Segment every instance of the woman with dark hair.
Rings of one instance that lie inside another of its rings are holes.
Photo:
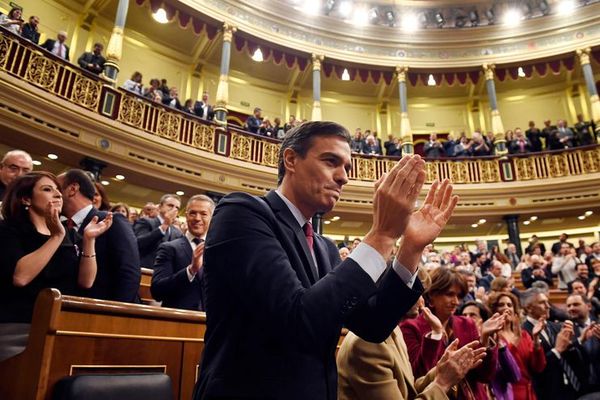
[[[457,398],[484,400],[488,398],[485,383],[489,383],[494,375],[498,352],[494,341],[490,340],[493,334],[502,328],[504,320],[502,315],[496,314],[481,325],[481,337],[475,323],[466,317],[454,315],[462,299],[467,291],[467,285],[462,276],[456,271],[441,267],[431,272],[431,285],[425,292],[425,298],[430,308],[424,306],[421,313],[417,318],[403,321],[400,326],[406,342],[415,378],[423,376],[438,363],[446,347],[455,339],[459,339],[460,347],[475,340],[480,340],[481,345],[487,348],[486,355],[482,364],[477,368],[471,371],[464,380],[459,383],[458,388]]]
[[[21,27],[24,21],[22,18],[22,9],[17,7],[11,9],[7,16],[0,13],[0,26],[4,27],[8,30],[15,34],[20,35],[21,31]]]
[[[523,400],[535,400],[536,398],[532,383],[532,376],[542,372],[546,365],[545,353],[540,341],[539,336],[545,326],[545,321],[541,320],[535,325],[531,337],[526,331],[521,329],[520,316],[520,307],[518,298],[511,293],[499,292],[489,296],[488,305],[492,311],[506,315],[507,319],[503,329],[498,332],[499,340],[504,342],[515,359],[520,370],[522,378],[513,384],[513,389],[514,399]]]
[[[103,222],[93,219],[84,231],[81,250],[71,243],[59,218],[63,203],[60,187],[55,176],[47,172],[32,172],[16,178],[7,189],[2,206],[2,214],[3,220],[0,225],[0,303],[0,359],[6,355],[5,351],[8,347],[26,344],[15,340],[14,332],[22,339],[26,339],[37,295],[44,288],[56,288],[67,294],[77,294],[77,286],[85,288],[91,287],[96,277],[95,239],[109,228],[112,222],[111,214]]]
[[[97,182],[94,182],[95,189],[95,193],[93,199],[93,206],[101,211],[108,211],[111,209],[110,202],[107,195],[106,191],[103,185]]]
[[[110,209],[110,210],[113,214],[116,213],[120,213],[126,217],[129,221],[130,213],[129,209],[130,210],[128,205],[124,203],[115,203]]]

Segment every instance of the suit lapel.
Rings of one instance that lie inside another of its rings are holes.
[[[317,268],[316,267],[302,228],[289,209],[276,192],[270,191],[265,197],[265,198],[277,216],[287,227],[296,243],[296,248],[300,247],[301,251],[300,252],[303,259],[302,261],[305,272],[312,285],[319,279],[316,275]]]
[[[314,251],[318,266],[319,276],[322,277],[331,271],[333,266],[331,266],[330,261],[328,256],[327,245],[323,241],[327,240],[316,234],[314,236]]]

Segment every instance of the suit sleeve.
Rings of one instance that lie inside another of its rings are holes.
[[[87,55],[88,54],[84,53],[78,58],[78,65],[83,69],[87,69],[88,62],[87,61]]]
[[[176,265],[174,265],[176,257],[176,249],[172,242],[168,242],[160,245],[157,252],[151,284],[151,292],[154,299],[161,301],[166,297],[173,296],[182,290],[186,290],[192,284],[187,275],[186,268],[181,268],[176,272]]]
[[[117,268],[114,294],[114,300],[126,302],[137,302],[141,275],[140,260],[135,238],[129,222],[118,212],[113,215],[113,224],[109,231],[110,235],[110,248],[112,252],[111,259],[114,264],[111,268]]]
[[[144,218],[142,218],[137,220],[133,226],[133,230],[137,239],[137,246],[141,255],[149,253],[153,251],[158,245],[164,235],[160,229],[161,228],[153,228],[149,220]]]
[[[412,368],[415,378],[426,375],[428,371],[435,366],[445,351],[444,345],[442,340],[435,340],[425,336],[427,332],[423,332],[414,321],[408,320],[403,322],[400,326],[407,348]]]

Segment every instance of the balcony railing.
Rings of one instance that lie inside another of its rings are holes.
[[[256,135],[231,127],[223,129],[212,123],[121,89],[115,89],[105,80],[65,61],[0,27],[0,70],[17,77],[33,85],[90,111],[153,135],[203,151],[214,153],[226,157],[264,166],[276,168],[280,143],[275,140]],[[593,145],[565,150],[500,157],[461,158],[430,160],[426,163],[426,182],[447,178],[456,184],[472,184],[538,180],[590,174],[600,172],[600,146]],[[397,162],[398,158],[377,156],[354,155],[349,179],[363,181],[376,181]]]

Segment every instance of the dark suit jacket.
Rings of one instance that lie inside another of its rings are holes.
[[[196,101],[194,104],[194,113],[198,116],[202,118],[203,118],[203,109],[204,103],[201,101]],[[214,114],[215,114],[212,106],[208,105],[207,117],[205,118],[208,120],[213,120],[214,118]]]
[[[54,47],[56,40],[52,39],[48,39],[42,44],[41,48],[42,47],[50,52],[54,49]],[[70,60],[69,49],[69,47],[65,44],[64,43],[65,49],[65,58],[68,62]]]
[[[164,235],[159,228],[161,224],[157,216],[156,218],[140,218],[134,223],[133,228],[137,241],[140,257],[141,265],[142,267],[151,268],[153,267],[159,245],[164,242],[167,242],[178,238],[182,236],[182,233],[176,228],[170,227],[168,232]]]
[[[558,400],[578,398],[581,393],[577,393],[570,384],[565,384],[563,368],[561,362],[551,350],[555,344],[555,339],[561,328],[560,324],[549,321],[547,321],[547,331],[549,334],[550,341],[546,340],[545,336],[540,334],[540,340],[545,352],[547,365],[545,369],[539,374],[534,374],[533,379],[534,389],[538,399],[554,399]],[[587,373],[586,364],[581,349],[576,343],[576,338],[574,344],[566,351],[560,355],[571,367],[582,382],[582,386],[586,386]],[[527,332],[532,333],[533,326],[527,319],[522,326]]]
[[[321,279],[314,278],[312,258],[302,229],[285,204],[275,192],[271,192],[263,199],[241,193],[230,194],[221,200],[214,213],[207,238],[204,260],[207,325],[201,371],[195,390],[195,399],[235,398],[252,399],[335,399],[337,388],[335,350],[343,324],[367,341],[382,342],[388,337],[404,313],[415,303],[423,289],[419,280],[412,289],[408,288],[392,269],[387,270],[376,285],[365,271],[350,257],[336,267],[340,262],[338,250],[333,243],[317,234],[314,235],[314,249]]]
[[[258,133],[258,130],[263,120],[256,118],[253,114],[246,119],[246,122],[247,130],[253,133]]]
[[[23,23],[22,29],[21,36],[26,39],[27,39],[36,44],[40,43],[39,42],[40,34],[38,30],[36,30],[29,22],[24,24]]]
[[[525,288],[531,288],[533,283],[537,281],[543,281],[547,283],[551,288],[553,285],[553,281],[551,272],[546,268],[544,268],[545,274],[545,278],[539,277],[533,275],[533,269],[530,267],[524,268],[521,272],[521,279],[523,284]]]
[[[129,222],[124,216],[114,212],[112,225],[107,232],[97,238],[95,245],[98,272],[92,288],[83,292],[85,296],[94,298],[127,302],[139,302],[138,294],[141,277],[139,257],[135,238]],[[104,219],[107,213],[93,208],[87,215],[79,229],[78,233],[82,235],[85,228],[94,216],[98,216],[100,220]]]
[[[187,237],[184,236],[172,241],[163,243],[159,246],[154,265],[154,272],[152,276],[151,291],[153,298],[162,302],[162,306],[165,307],[204,311],[201,283],[203,279],[203,268],[199,271],[191,282],[188,277],[186,269],[191,263],[193,255],[192,248]]]
[[[105,59],[102,55],[96,55],[92,52],[85,52],[78,58],[78,63],[81,68],[96,74],[100,74],[104,69]],[[90,68],[87,64],[93,64],[98,66],[98,68]]]

